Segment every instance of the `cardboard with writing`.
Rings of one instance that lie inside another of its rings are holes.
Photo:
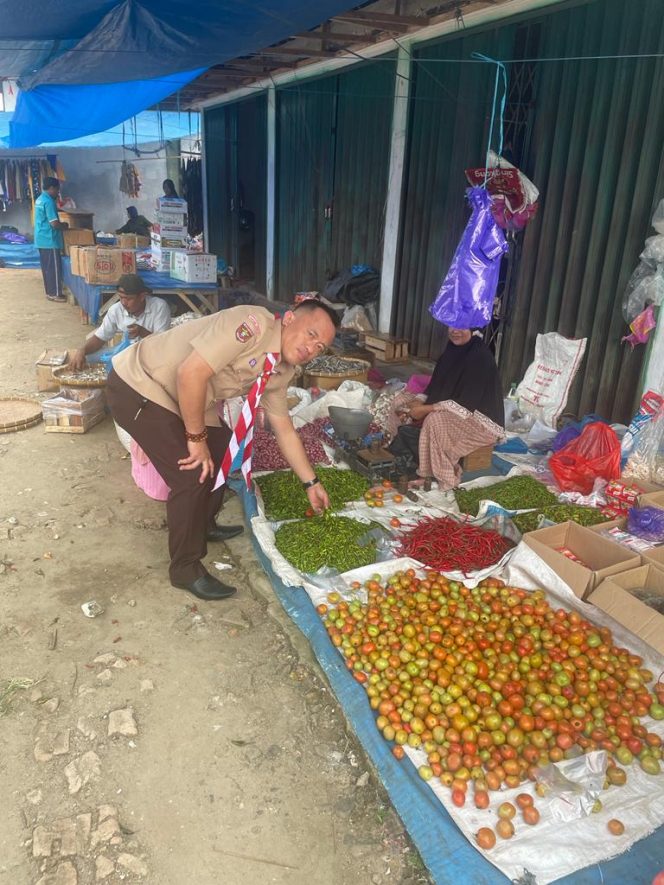
[[[97,247],[93,249],[85,248],[80,256],[85,278],[88,283],[99,285],[115,285],[123,274],[136,273],[135,251],[113,247]]]
[[[641,564],[641,557],[628,549],[588,529],[573,522],[566,522],[525,534],[522,539],[565,581],[577,597],[585,599],[602,580],[612,575]],[[560,548],[566,548],[582,562],[575,562],[559,551]]]
[[[660,653],[664,653],[664,615],[634,596],[634,590],[649,590],[655,596],[661,596],[664,602],[664,571],[651,564],[646,564],[636,568],[621,572],[602,581],[586,600],[601,609],[646,642]]]

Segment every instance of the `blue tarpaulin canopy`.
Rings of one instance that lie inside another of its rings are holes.
[[[131,120],[100,132],[79,138],[48,141],[41,146],[46,147],[88,148],[122,146],[132,147],[136,144],[160,143],[164,141],[198,136],[200,131],[199,116],[197,112],[155,111],[143,111]],[[9,112],[0,112],[0,160],[8,146],[9,125],[13,114]],[[54,132],[54,140],[58,135]]]
[[[47,5],[41,0],[0,0],[2,35],[0,42],[0,75],[19,77],[21,90],[9,138],[10,147],[27,147],[104,130],[156,103],[181,88],[209,67],[256,51],[316,25],[348,7],[348,0],[198,0],[194,5],[175,0],[53,0]]]

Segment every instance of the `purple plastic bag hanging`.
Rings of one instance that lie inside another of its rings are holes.
[[[430,306],[430,312],[435,319],[454,328],[482,328],[490,322],[498,282],[501,256],[509,249],[503,233],[496,223],[491,212],[491,197],[483,187],[468,188],[467,198],[472,208],[472,214],[457,248],[449,270],[442,284],[435,302]]]

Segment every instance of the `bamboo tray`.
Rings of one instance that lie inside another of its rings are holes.
[[[357,368],[344,372],[325,372],[321,371],[315,372],[305,371],[303,378],[304,387],[314,387],[324,390],[330,390],[337,389],[343,382],[348,380],[366,383],[368,379],[368,373],[371,368],[371,364],[367,361],[358,359],[351,359],[348,364],[361,364],[361,368]],[[339,358],[340,362],[344,358]]]
[[[59,383],[63,386],[67,387],[90,388],[102,388],[106,386],[107,380],[107,374],[105,368],[100,365],[89,367],[79,372],[74,372],[68,365],[53,369],[53,376],[58,379]]]
[[[34,400],[20,397],[7,397],[0,399],[0,434],[14,432],[31,428],[42,421],[42,405]]]

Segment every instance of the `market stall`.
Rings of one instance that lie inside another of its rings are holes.
[[[141,270],[140,275],[154,295],[175,294],[186,305],[186,309],[200,316],[217,312],[218,290],[216,284],[206,283],[185,283],[164,272],[147,270]],[[91,322],[96,323],[100,317],[116,299],[115,284],[98,285],[89,283],[82,277],[72,273],[70,258],[63,258],[64,284],[72,293],[78,304]],[[109,299],[103,303],[103,297],[108,293]]]
[[[385,397],[399,395],[395,382],[378,390],[352,380],[332,391],[291,389],[289,404],[333,510],[315,517],[297,480],[273,455],[268,426],[257,432],[255,490],[241,489],[257,553],[282,604],[309,640],[336,694],[436,883],[468,882],[652,882],[664,858],[664,792],[661,787],[664,728],[664,556],[664,493],[658,488],[664,403],[649,394],[628,431],[591,418],[559,429],[528,417],[527,405],[515,397],[507,443],[497,449],[513,467],[507,476],[483,475],[450,492],[401,473],[402,465],[368,458],[372,451],[384,451]],[[372,413],[354,437],[339,433],[338,410],[363,411]]]
[[[354,679],[325,629],[310,593],[304,586],[291,585],[280,578],[260,539],[255,535],[256,552],[284,608],[308,639],[335,693],[364,748],[372,760],[389,795],[436,883],[455,883],[459,881],[459,870],[464,870],[465,881],[491,884],[511,879],[500,874],[487,857],[476,850],[467,827],[460,829],[454,810],[443,805],[427,783],[419,776],[415,765],[396,759],[389,744],[376,727],[376,716],[369,705],[363,685]],[[522,863],[517,876],[523,875],[533,858],[550,856],[558,867],[536,881],[554,881],[578,885],[600,882],[649,882],[660,869],[664,848],[664,809],[661,803],[661,790],[657,789],[653,808],[649,808],[642,831],[644,836],[629,851],[609,860],[605,859],[617,849],[607,839],[606,823],[588,819],[594,828],[591,837],[584,834],[576,841],[577,851],[566,851],[560,861],[560,846],[568,841],[567,829],[557,823],[552,843],[531,835],[520,857],[518,838],[507,843],[513,870]],[[579,607],[545,564],[537,562],[538,579],[561,593],[560,604]],[[241,487],[247,516],[254,523],[261,519],[255,496]],[[585,855],[581,845],[589,839],[599,848],[599,856]],[[577,871],[568,875],[565,866],[570,856],[576,860]],[[521,551],[520,556],[528,565],[537,558]],[[591,606],[580,604],[584,612],[590,612]],[[623,851],[628,845],[622,841],[618,850]],[[397,560],[392,566],[396,572],[400,564]],[[531,832],[537,834],[537,826]]]

